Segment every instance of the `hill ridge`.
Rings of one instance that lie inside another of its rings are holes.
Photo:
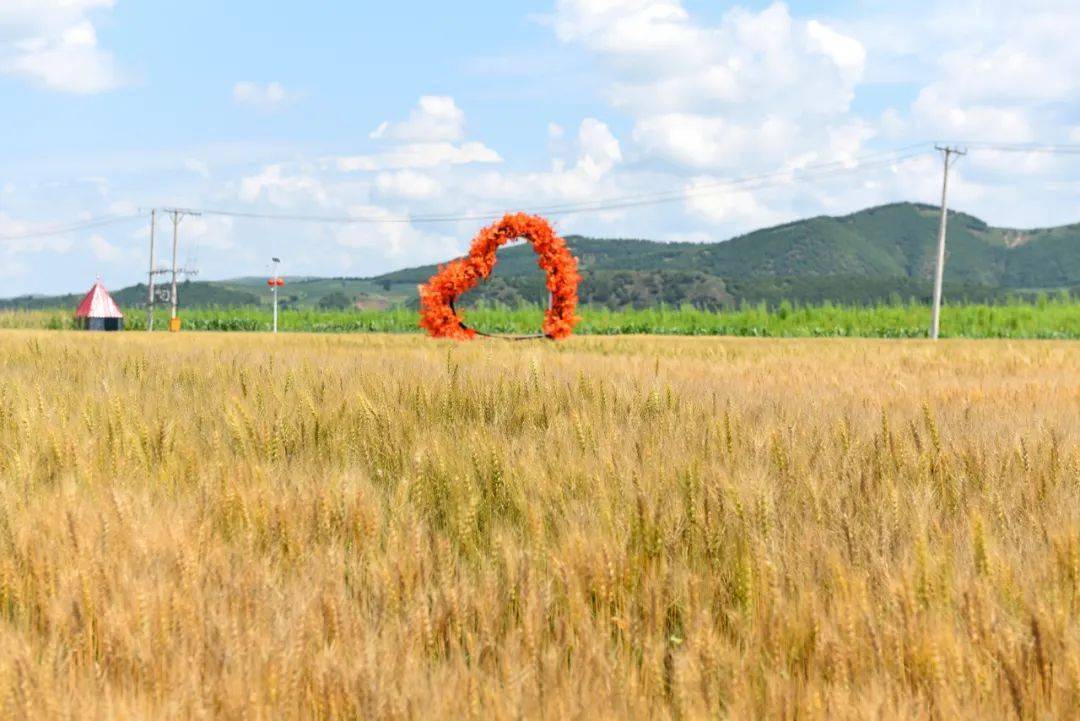
[[[712,310],[747,303],[816,302],[873,303],[896,298],[926,299],[935,262],[939,208],[924,203],[894,202],[842,215],[819,215],[763,228],[716,242],[661,242],[638,238],[596,238],[573,234],[565,237],[581,263],[583,301],[612,307],[690,304]],[[1018,292],[1080,289],[1080,222],[1060,226],[1028,229],[997,228],[961,210],[949,210],[948,255],[945,275],[947,299],[996,300]],[[367,307],[415,303],[416,288],[438,269],[434,263],[367,277],[290,278],[283,295],[286,306]],[[523,244],[502,249],[494,277],[470,294],[471,299],[505,303],[546,301],[544,280],[530,248]],[[183,305],[249,305],[269,302],[263,278],[250,276],[223,281],[185,283],[179,297]],[[59,296],[28,296],[0,301],[0,308],[65,306],[77,302],[82,293]],[[113,293],[122,306],[142,307],[147,292],[141,283]]]

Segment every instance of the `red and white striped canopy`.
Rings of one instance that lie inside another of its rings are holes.
[[[75,317],[106,318],[124,318],[123,313],[107,291],[102,285],[100,281],[97,281],[79,305],[75,313]]]

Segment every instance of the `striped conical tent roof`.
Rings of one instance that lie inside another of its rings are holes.
[[[106,318],[124,318],[123,314],[118,306],[98,279],[79,305],[75,313],[75,317]]]

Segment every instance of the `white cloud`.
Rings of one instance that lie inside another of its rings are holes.
[[[934,137],[943,139],[988,140],[1003,142],[1026,142],[1036,140],[1036,131],[1033,125],[1030,111],[1024,107],[976,103],[961,103],[946,94],[940,85],[934,84],[923,89],[911,107],[915,128],[924,129]]]
[[[714,186],[718,183],[718,179],[705,176],[695,177],[685,188],[688,195],[686,202],[686,210],[699,215],[711,223],[733,225],[737,227],[773,225],[787,219],[783,215],[761,205],[759,199],[750,191]]]
[[[581,152],[577,167],[582,173],[591,178],[598,178],[610,172],[622,159],[622,154],[620,144],[606,124],[592,118],[588,118],[583,121],[579,130],[578,142]]]
[[[265,200],[276,206],[289,208],[298,207],[305,202],[324,207],[330,203],[324,185],[310,174],[287,174],[281,164],[273,164],[265,167],[259,174],[242,178],[240,182],[239,193],[240,200],[250,203]]]
[[[99,261],[112,262],[120,260],[123,256],[122,251],[116,246],[108,242],[104,237],[99,234],[92,234],[88,240],[88,244],[94,257]]]
[[[622,160],[622,151],[619,143],[607,125],[596,119],[588,118],[581,123],[573,143],[574,158],[555,158],[548,171],[509,171],[498,169],[487,170],[462,168],[454,171],[451,180],[442,180],[445,187],[453,183],[454,210],[470,214],[519,210],[537,212],[546,206],[581,203],[627,194],[637,194],[654,189],[636,175],[622,175],[617,172]],[[608,226],[625,216],[625,211],[614,209],[588,215],[588,223]],[[441,213],[449,210],[446,206],[438,208]]]
[[[336,159],[336,167],[343,172],[372,171],[415,168],[433,168],[450,165],[461,165],[477,163],[498,163],[503,161],[498,153],[479,142],[474,141],[456,145],[448,142],[434,143],[413,143],[401,145],[381,153],[370,155],[346,156]]]
[[[438,235],[421,230],[408,223],[384,223],[380,224],[362,224],[342,226],[335,231],[334,236],[337,244],[350,248],[360,248],[378,251],[384,258],[398,263],[421,264],[443,260],[459,253],[459,241],[455,237]],[[373,205],[356,205],[348,208],[348,215],[366,218],[394,218],[394,214],[385,208]]]
[[[677,177],[736,177],[838,161],[846,168],[871,150],[930,139],[1068,142],[1080,140],[1080,50],[1080,15],[1072,0],[1049,0],[1019,5],[1001,0],[944,0],[931,5],[918,2],[903,14],[872,8],[856,17],[798,17],[779,1],[756,11],[735,6],[714,23],[701,21],[681,0],[558,0],[550,23],[559,39],[593,55],[609,76],[605,97],[634,121],[626,150],[636,167],[653,167]],[[819,184],[798,183],[741,194],[720,192],[685,204],[691,217],[734,230],[818,212],[842,212],[899,199],[934,200],[941,172],[928,157],[929,166],[914,171],[914,164],[833,178]],[[980,152],[966,158],[957,175],[957,200],[988,217],[1023,205],[1060,218],[1061,198],[1055,203],[1017,187],[1025,179],[1067,191],[1076,172],[1052,157]],[[913,99],[864,116],[852,104],[868,75],[873,81],[902,83],[896,100]],[[620,170],[613,177],[621,185],[627,170]]]
[[[878,121],[878,125],[881,131],[882,136],[891,140],[897,139],[906,135],[908,130],[908,124],[906,120],[895,107],[888,107],[881,115]]]
[[[413,110],[407,120],[396,122],[385,121],[369,135],[374,139],[417,142],[426,143],[443,141],[452,142],[461,140],[465,134],[465,112],[456,105],[453,97],[439,96],[421,96],[418,107]]]
[[[113,200],[108,203],[107,207],[109,215],[135,215],[141,212],[138,207],[133,201],[123,199],[118,200]]]
[[[1043,0],[1039,2],[1019,4],[998,0],[984,0],[976,6],[967,0],[957,0],[942,7],[943,18],[953,21],[965,16],[972,17],[974,31],[959,34],[939,57],[940,74],[936,81],[946,87],[961,101],[1004,103],[1062,101],[1073,99],[1080,88],[1080,78],[1075,71],[1080,62],[1080,47],[1075,40],[1080,30],[1080,13],[1072,0]]]
[[[723,112],[754,116],[764,112],[843,112],[849,107],[854,85],[861,77],[865,54],[860,42],[814,20],[808,23],[793,19],[784,3],[774,3],[757,14],[739,7],[726,12],[718,26],[698,25],[678,0],[562,0],[557,4],[556,27],[560,37],[597,54],[616,71],[611,96],[614,103],[639,115],[670,112]]]
[[[272,109],[280,107],[296,99],[280,82],[259,83],[250,81],[241,81],[234,84],[232,93],[234,100],[237,104],[264,109]]]
[[[193,158],[187,158],[183,164],[185,169],[206,179],[211,176],[209,164],[205,161]]]
[[[497,152],[478,141],[464,141],[465,114],[449,96],[423,96],[407,120],[396,122],[385,121],[369,135],[374,139],[387,142],[387,149],[371,154],[344,156],[328,159],[341,172],[371,172],[444,168],[453,166],[503,162]],[[399,177],[416,179],[415,175]],[[397,191],[403,190],[399,181]]]
[[[375,190],[378,196],[385,199],[424,200],[429,200],[440,196],[443,191],[443,186],[438,180],[427,174],[409,170],[402,170],[394,172],[384,172],[377,175],[374,182]]]
[[[47,231],[55,227],[55,224],[44,222],[34,222],[18,219],[0,211],[0,255],[5,258],[4,262],[19,254],[33,254],[45,252],[60,254],[68,252],[72,246],[71,234],[15,238],[11,236],[24,236]]]
[[[569,163],[544,172],[517,172],[496,170],[474,160],[481,159],[495,160],[498,156],[478,142],[400,143],[377,155],[329,159],[320,164],[271,164],[237,182],[235,199],[277,211],[309,209],[305,212],[391,220],[388,224],[362,223],[311,229],[308,234],[345,247],[365,249],[364,271],[443,260],[461,253],[479,226],[477,220],[451,225],[452,233],[444,226],[421,226],[397,220],[421,213],[468,213],[523,209],[551,203],[576,202],[626,191],[641,192],[637,186],[617,186],[613,176],[623,157],[619,141],[605,123],[591,117],[581,122],[573,142],[576,153]],[[606,223],[619,215],[615,211],[597,219]],[[333,259],[338,272],[342,272],[339,259]],[[316,251],[305,251],[308,258]]]
[[[679,165],[694,168],[731,167],[764,161],[773,164],[791,152],[792,141],[797,129],[792,121],[777,116],[765,117],[757,127],[734,125],[722,117],[682,113],[667,113],[642,118],[635,126],[633,136],[636,143],[648,155],[665,159]],[[758,154],[762,150],[768,154],[764,159]]]
[[[866,58],[865,49],[859,41],[851,37],[846,36],[815,20],[811,20],[806,25],[805,31],[809,48],[813,51],[829,57],[837,67],[846,75],[849,82],[854,83],[858,81],[862,75]]]
[[[559,37],[565,42],[586,43],[591,47],[614,55],[630,66],[641,62],[643,56],[671,61],[670,53],[674,52],[681,56],[696,49],[703,38],[699,30],[689,23],[689,16],[679,0],[557,0],[554,26]]]
[[[610,67],[613,77],[608,94],[612,103],[634,116],[633,139],[643,157],[693,169],[759,169],[826,145],[831,126],[850,124],[849,109],[867,57],[861,42],[815,19],[808,22],[793,18],[786,5],[776,2],[758,13],[737,7],[725,13],[717,26],[697,23],[679,0],[559,0],[554,23],[558,37],[594,53]]]
[[[618,192],[612,185],[613,171],[622,159],[621,146],[607,125],[593,118],[586,118],[580,125],[576,140],[577,156],[572,165],[557,160],[549,172],[490,172],[464,179],[458,189],[486,210],[501,203],[507,206],[525,203],[539,206],[544,204],[596,200],[599,195]]]
[[[937,203],[941,179],[941,159],[930,154],[871,170],[797,182],[801,171],[828,160],[848,169],[865,153],[933,138],[1080,142],[1080,81],[1075,8],[1062,0],[1008,6],[1003,0],[940,0],[889,16],[870,16],[881,3],[862,6],[860,18],[816,16],[779,3],[731,9],[712,20],[689,9],[703,6],[683,0],[555,0],[550,26],[571,52],[559,51],[589,82],[565,89],[574,105],[595,106],[497,150],[467,133],[467,115],[452,97],[428,96],[376,128],[368,146],[309,160],[274,162],[275,158],[298,156],[295,147],[252,144],[178,149],[149,158],[103,153],[55,176],[69,179],[48,189],[36,177],[19,180],[18,195],[3,198],[29,216],[71,218],[84,207],[91,215],[120,212],[115,189],[134,187],[133,173],[166,187],[170,203],[287,213],[393,219],[424,213],[471,214],[552,206],[686,189],[690,195],[669,204],[551,216],[563,233],[718,241],[761,226],[822,213],[842,214],[894,199]],[[202,259],[206,276],[256,272],[273,253],[288,258],[290,273],[365,274],[453,257],[463,252],[480,221],[427,225],[405,223],[337,225],[245,222],[205,217],[184,220],[182,242],[221,250]],[[1076,221],[1080,175],[1069,157],[973,151],[955,168],[951,204],[999,225],[1031,226]],[[0,0],[0,72],[9,72],[13,38],[43,35],[23,25],[48,26],[55,43],[99,52],[90,9],[107,10],[111,3],[68,0],[66,20],[44,22],[23,11],[18,32],[5,14],[13,1]],[[83,262],[94,251],[85,233],[68,237],[0,243],[1,273],[46,267],[55,258],[31,254],[64,253],[77,242],[69,263]],[[292,90],[266,83],[240,91],[243,100],[265,108],[292,98]],[[0,234],[28,232],[45,225],[0,218]],[[522,166],[525,146],[542,148],[546,140],[550,160]],[[145,229],[132,226],[131,245],[119,245],[134,257],[146,247]],[[720,179],[770,174],[769,183],[721,186]],[[523,113],[522,96],[511,94],[506,106]],[[610,113],[628,123],[610,127],[599,120]],[[61,195],[70,212],[59,215],[52,206]],[[551,89],[538,81],[529,98]],[[578,94],[598,83],[601,89],[593,96]],[[50,199],[33,205],[35,192]]]
[[[226,250],[234,247],[233,237],[235,222],[233,218],[227,217],[205,216],[192,216],[185,219],[184,234],[185,243],[189,249],[193,248],[197,251],[202,248],[218,251]]]
[[[0,73],[29,79],[48,89],[79,94],[91,94],[113,89],[122,83],[122,77],[111,54],[99,48],[97,34],[89,15],[92,11],[112,8],[115,0],[5,0],[0,5]]]
[[[1080,15],[1073,0],[1047,0],[1020,4],[996,0],[953,0],[928,8],[911,8],[909,20],[891,16],[869,16],[858,25],[867,38],[873,75],[893,79],[906,67],[906,82],[919,84],[919,91],[906,116],[898,114],[910,136],[963,139],[1058,142],[1066,136],[1069,125],[1076,122],[1080,79],[1074,68],[1080,67],[1080,43],[1074,42],[1080,31]]]

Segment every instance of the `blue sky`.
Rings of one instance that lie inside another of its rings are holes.
[[[1,295],[80,289],[99,274],[114,288],[143,279],[147,262],[148,223],[143,217],[102,227],[30,238],[83,219],[136,214],[164,204],[263,213],[394,219],[428,213],[461,214],[548,206],[669,191],[690,193],[677,202],[553,217],[562,233],[717,242],[754,228],[815,214],[838,214],[893,200],[937,201],[941,162],[930,153],[861,167],[860,158],[939,137],[998,142],[1080,143],[1079,11],[1063,0],[1038,0],[1019,9],[1007,2],[958,0],[897,5],[883,2],[723,3],[686,0],[545,0],[533,2],[393,3],[136,2],[132,0],[4,0],[0,8],[0,269]],[[262,273],[272,253],[290,274],[365,275],[451,257],[464,249],[481,222],[312,224],[205,216],[183,222],[181,259],[210,279]],[[1035,226],[1080,221],[1078,157],[978,151],[959,164],[952,205],[1000,225]],[[779,171],[776,181],[756,188],[717,185],[725,179]],[[799,173],[825,162],[844,171],[809,182]]]

